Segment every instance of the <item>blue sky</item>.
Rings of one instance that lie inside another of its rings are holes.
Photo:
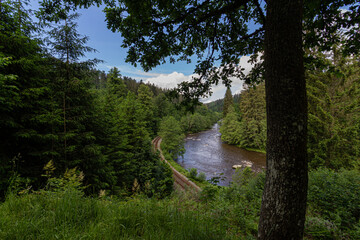
[[[122,41],[121,33],[114,33],[107,29],[103,7],[92,7],[88,9],[81,9],[76,12],[82,14],[78,20],[78,32],[83,35],[89,36],[88,46],[94,48],[99,52],[86,54],[87,59],[97,58],[106,61],[97,66],[98,69],[108,72],[113,67],[117,67],[123,76],[127,76],[135,79],[153,83],[161,87],[171,88],[177,86],[178,83],[190,80],[195,67],[196,59],[188,65],[186,62],[178,62],[174,64],[166,63],[158,66],[149,72],[145,72],[139,67],[135,68],[130,64],[125,62],[127,51],[128,50],[121,47]],[[205,102],[213,101],[224,97],[226,88],[221,85],[213,87],[213,94],[210,98],[201,100]],[[242,82],[237,79],[233,79],[233,85],[231,89],[233,93],[237,93],[241,91],[242,87]],[[36,0],[31,0],[30,2],[32,10],[38,8],[38,4]],[[252,67],[245,61],[249,58],[245,56],[242,60],[245,67],[250,69]]]

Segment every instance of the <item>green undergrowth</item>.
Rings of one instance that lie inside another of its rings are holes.
[[[356,170],[341,170],[337,172],[329,169],[321,169],[314,171],[310,171],[309,176],[308,207],[305,231],[305,236],[309,237],[309,239],[360,239],[360,172]]]
[[[141,239],[197,239],[256,239],[265,174],[252,172],[250,168],[236,169],[232,184],[228,187],[223,187],[212,185],[204,186],[200,194],[194,196],[190,193],[174,192],[164,199],[150,198],[140,193],[134,193],[131,197],[121,198],[114,196],[107,196],[105,192],[96,197],[85,196],[79,178],[73,178],[65,181],[61,179],[49,179],[50,183],[43,191],[30,192],[29,188],[24,190],[14,189],[8,193],[5,201],[0,204],[0,239]],[[344,170],[337,172],[325,169],[320,169],[309,173],[309,182],[308,205],[305,228],[305,239],[359,239],[360,233],[360,172]]]
[[[108,196],[103,192],[97,197],[88,197],[83,194],[83,188],[78,183],[77,178],[73,178],[74,181],[64,181],[60,179],[51,179],[58,185],[34,192],[14,190],[7,195],[5,202],[0,203],[0,239],[113,239],[194,239],[198,240],[206,239],[254,239],[256,228],[257,216],[251,213],[252,218],[244,218],[244,208],[250,203],[249,199],[241,198],[241,203],[232,198],[236,195],[235,187],[230,193],[227,188],[215,186],[207,186],[199,196],[189,193],[175,192],[165,199],[149,198],[140,193],[121,199],[115,196]]]

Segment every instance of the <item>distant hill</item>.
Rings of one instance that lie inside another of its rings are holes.
[[[144,83],[142,80],[138,81],[130,77],[125,76],[121,76],[121,78],[129,91],[134,92],[136,95],[138,89],[141,84],[144,84],[148,86],[155,96],[160,95],[158,94],[166,92],[169,90],[161,88],[153,84],[148,83]],[[97,76],[93,82],[96,88],[98,89],[102,89],[106,87],[107,81],[107,73],[104,72],[106,71],[93,70],[93,73]]]
[[[221,112],[223,111],[224,99],[224,98],[220,99],[219,99],[209,103],[204,104],[209,108],[207,109],[217,112]],[[240,101],[241,97],[241,94],[239,93],[234,95],[233,96],[233,101],[235,105],[238,105]]]

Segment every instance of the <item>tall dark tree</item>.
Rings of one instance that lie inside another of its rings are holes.
[[[0,3],[0,82],[1,86],[0,97],[1,101],[0,108],[0,154],[1,158],[0,169],[0,197],[3,196],[9,182],[8,179],[11,174],[16,173],[31,180],[33,187],[39,186],[40,182],[40,176],[43,165],[49,158],[49,144],[52,135],[48,133],[49,126],[48,122],[50,115],[50,104],[48,100],[49,93],[46,64],[43,52],[40,46],[40,42],[32,38],[33,31],[36,30],[27,12],[23,10],[23,1],[7,1]]]
[[[107,88],[109,92],[109,96],[111,96],[117,98],[117,99],[126,97],[127,93],[126,85],[125,85],[123,80],[121,79],[121,75],[119,70],[115,67],[111,69],[110,70],[107,76],[107,81],[108,83]]]
[[[232,104],[233,106],[233,99],[230,87],[228,87],[226,91],[224,99],[223,112],[223,117],[227,117],[226,116],[229,111],[229,108]]]
[[[266,114],[265,91],[265,85],[262,84],[255,87],[257,88],[251,88],[247,89],[241,93],[241,100],[239,106],[241,117],[241,121],[242,135],[240,145],[245,147],[250,148],[265,150],[266,144]]]
[[[342,48],[336,47],[334,50],[325,54],[321,53],[311,52],[312,56],[316,56],[322,64],[317,66],[313,64],[306,73],[307,79],[308,98],[309,108],[308,141],[309,164],[310,168],[326,167],[335,169],[346,168],[350,169],[359,167],[360,145],[360,133],[359,128],[360,120],[360,68],[358,64],[357,56],[344,58],[341,53]],[[330,68],[334,68],[334,71],[325,71]]]
[[[305,219],[308,177],[307,172],[307,104],[305,79],[304,75],[302,33],[302,14],[303,4],[301,0],[283,1],[268,1],[265,34],[265,73],[267,120],[267,150],[266,181],[263,195],[258,235],[259,239],[302,239]]]
[[[154,120],[154,107],[152,99],[153,97],[153,93],[147,85],[143,84],[142,83],[138,89],[138,93],[137,98],[139,102],[142,109],[144,121],[146,122],[146,128],[151,137],[155,137],[156,131],[155,133],[155,128],[156,124]]]
[[[48,44],[50,48],[50,52],[53,56],[53,71],[51,76],[52,94],[52,99],[55,105],[53,111],[55,118],[61,118],[61,124],[59,121],[53,125],[54,133],[57,137],[54,147],[58,155],[54,156],[54,163],[59,174],[65,171],[65,169],[77,167],[85,173],[85,184],[91,185],[90,189],[95,192],[101,189],[108,187],[112,177],[108,169],[109,165],[103,153],[103,148],[96,139],[94,132],[99,131],[101,122],[96,119],[95,95],[90,91],[91,83],[95,77],[91,68],[100,61],[96,59],[81,62],[79,58],[85,56],[85,52],[96,51],[92,48],[85,45],[89,37],[80,35],[77,30],[77,25],[76,20],[79,14],[71,14],[65,11],[59,18],[59,22],[49,32]]]

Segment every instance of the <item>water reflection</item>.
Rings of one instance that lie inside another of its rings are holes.
[[[183,157],[181,157],[177,160],[180,165],[187,169],[196,168],[200,172],[204,172],[208,179],[218,176],[222,172],[226,178],[218,184],[222,186],[227,186],[231,180],[231,177],[235,171],[232,167],[234,165],[243,165],[250,162],[252,164],[251,168],[256,171],[259,171],[265,167],[266,163],[266,159],[265,154],[252,152],[230,145],[221,142],[218,124],[215,124],[212,129],[202,132],[188,135],[185,142],[185,146],[186,152]]]

